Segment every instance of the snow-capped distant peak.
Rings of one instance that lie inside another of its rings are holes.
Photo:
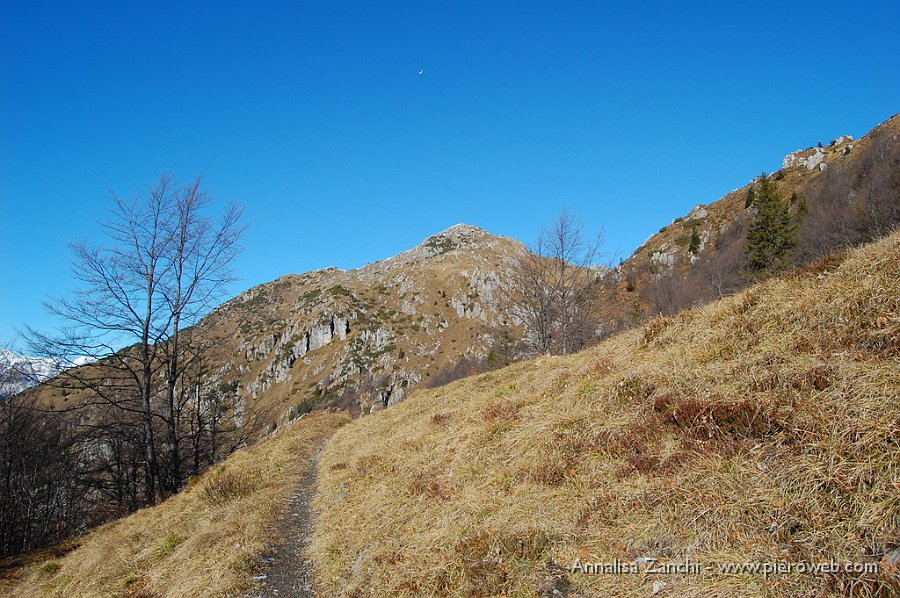
[[[0,349],[0,397],[15,394],[51,378],[69,367],[75,367],[83,365],[92,361],[89,357],[78,357],[67,363],[60,362],[46,358],[24,356],[18,355],[6,349]]]

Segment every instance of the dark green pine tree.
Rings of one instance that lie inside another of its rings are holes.
[[[698,232],[696,224],[692,228],[688,251],[692,254],[697,255],[699,252],[702,241]]]
[[[753,272],[775,271],[785,267],[795,243],[796,228],[792,222],[789,206],[779,194],[775,182],[765,177],[761,177],[755,186],[752,205],[755,209],[753,220],[748,230],[746,250],[750,267]]]

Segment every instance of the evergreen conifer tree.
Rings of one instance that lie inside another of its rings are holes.
[[[746,251],[751,270],[757,272],[781,270],[786,264],[795,242],[796,228],[792,222],[789,206],[779,194],[775,182],[765,177],[761,177],[755,186],[753,203],[754,211],[753,220],[748,231]]]
[[[692,254],[696,255],[699,253],[701,242],[702,242],[697,229],[696,224],[692,228],[688,251]]]

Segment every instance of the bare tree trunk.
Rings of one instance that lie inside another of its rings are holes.
[[[216,223],[202,213],[210,198],[200,190],[200,177],[184,188],[173,187],[171,177],[163,175],[145,196],[127,202],[113,194],[112,216],[102,225],[108,241],[104,244],[73,243],[73,277],[82,284],[71,298],[61,298],[45,303],[47,310],[62,321],[59,332],[51,335],[29,328],[27,334],[33,353],[70,365],[74,356],[91,358],[91,365],[68,368],[50,382],[67,393],[78,391],[78,400],[64,411],[83,411],[88,415],[74,419],[86,438],[78,472],[94,484],[86,492],[96,504],[114,505],[120,511],[158,502],[164,495],[178,490],[183,482],[187,447],[184,426],[192,403],[185,374],[195,356],[214,345],[195,345],[190,331],[222,295],[225,285],[235,279],[230,269],[243,228],[239,224],[241,210],[232,204]],[[22,505],[34,504],[11,519],[6,516],[6,502],[0,526],[24,530],[11,535],[4,530],[2,542],[9,547],[40,542],[75,503],[62,477],[37,478],[49,475],[42,464],[27,461],[31,469],[19,475],[5,467],[0,478],[0,491],[21,497]],[[226,415],[216,412],[207,445],[207,414],[197,413],[194,471],[198,471],[207,446],[211,445],[210,457],[216,459],[223,441],[217,432],[228,433]],[[198,379],[197,410],[204,411]],[[102,446],[111,448],[109,452],[96,450]]]
[[[178,372],[179,362],[179,318],[177,314],[173,319],[173,333],[170,340],[171,350],[168,364],[166,397],[167,405],[166,423],[167,427],[167,442],[170,464],[171,483],[169,490],[173,492],[177,491],[181,485],[181,459],[179,451],[179,438],[176,403],[176,388],[179,376]]]
[[[149,343],[149,332],[152,310],[152,300],[147,303],[147,317],[145,321],[141,343],[142,375],[141,383],[141,405],[143,412],[143,440],[146,463],[145,472],[146,487],[145,494],[147,501],[152,504],[156,502],[158,497],[158,467],[153,429],[152,392],[152,367]]]

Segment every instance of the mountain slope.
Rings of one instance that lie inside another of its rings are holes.
[[[854,561],[876,563],[900,544],[900,265],[899,232],[879,242],[676,317],[659,319],[568,358],[543,357],[416,395],[389,410],[353,422],[335,434],[322,458],[313,554],[327,590],[341,596],[434,595],[553,595],[648,595],[656,590],[679,596],[798,595],[844,594],[853,586],[858,595],[889,595],[900,590],[897,574],[689,575],[619,575],[570,572],[575,561],[631,564],[644,557],[677,563]]]
[[[432,236],[414,249],[356,270],[342,271],[334,268],[288,276],[254,287],[213,311],[194,330],[195,336],[210,346],[202,385],[205,393],[219,395],[223,404],[233,405],[238,424],[256,424],[261,431],[274,428],[312,408],[349,408],[355,413],[369,413],[403,400],[414,386],[424,386],[467,357],[477,361],[502,354],[501,364],[523,353],[517,345],[524,333],[504,301],[512,262],[523,249],[522,243],[461,224]],[[746,206],[747,185],[709,204],[699,205],[652,236],[607,275],[601,328],[606,336],[629,328],[659,314],[671,314],[734,292],[750,284],[744,247],[753,209]],[[802,150],[786,157],[783,170],[771,175],[785,199],[793,197],[792,209],[801,232],[793,263],[803,265],[838,248],[877,238],[900,222],[900,116],[894,116],[857,141],[843,136],[827,147]],[[79,400],[65,389],[44,389],[44,401],[61,408]],[[699,243],[690,251],[694,232]],[[800,215],[802,200],[809,213]]]
[[[281,278],[252,288],[214,310],[190,332],[193,339],[207,346],[202,384],[204,394],[219,394],[223,403],[235,406],[235,418],[241,426],[252,422],[262,430],[272,429],[313,408],[335,408],[368,413],[401,401],[412,387],[455,365],[465,356],[483,361],[494,347],[510,353],[523,332],[506,311],[502,301],[510,264],[523,248],[517,241],[492,235],[476,227],[460,224],[434,235],[415,248],[356,270],[343,271],[333,268]],[[63,388],[44,388],[44,402],[62,408],[80,400]]]
[[[900,115],[895,115],[858,140],[843,135],[824,147],[813,147],[791,153],[784,159],[781,171],[768,175],[790,207],[797,230],[797,244],[790,258],[793,266],[801,266],[819,259],[838,249],[870,241],[885,235],[900,223]],[[748,192],[755,180],[711,203],[697,205],[688,213],[665,226],[649,238],[610,274],[611,290],[606,302],[606,329],[610,332],[623,329],[660,313],[669,315],[696,304],[719,298],[747,286],[753,278],[746,275],[748,266],[744,250],[748,227],[753,217],[753,208],[747,205]]]
[[[518,242],[489,234],[475,226],[457,225],[427,239],[416,248],[356,270],[344,271],[332,268],[302,275],[290,275],[250,290],[214,311],[201,325],[202,333],[226,337],[233,348],[221,373],[246,390],[247,407],[278,414],[285,406],[338,405],[370,412],[403,400],[408,389],[468,354],[484,357],[510,319],[501,303],[506,269],[522,247]]]
[[[763,575],[625,575],[571,573],[572,563],[626,563],[643,556],[672,562],[819,561],[832,559],[879,563],[900,544],[900,376],[900,233],[797,274],[775,279],[728,299],[627,332],[572,357],[536,359],[419,394],[389,409],[350,423],[343,415],[306,416],[257,445],[237,452],[170,500],[88,533],[68,555],[37,560],[0,586],[10,596],[214,596],[246,589],[310,450],[339,427],[323,455],[316,506],[319,516],[312,550],[321,580],[334,595],[535,595],[649,595],[656,583],[661,595],[696,596],[843,594],[854,584],[859,595],[892,595],[900,581],[889,574]]]
[[[517,241],[494,236],[473,226],[458,225],[395,257],[351,271],[332,269],[285,277],[251,289],[213,312],[183,336],[203,347],[182,376],[181,406],[167,406],[161,393],[150,401],[156,430],[146,437],[128,432],[135,426],[132,413],[100,405],[87,409],[70,409],[92,400],[91,391],[109,380],[100,363],[31,390],[22,400],[62,409],[60,426],[75,431],[59,449],[61,462],[71,457],[80,463],[72,489],[89,488],[79,510],[55,510],[55,492],[46,491],[45,512],[67,519],[46,529],[80,529],[142,506],[141,479],[146,474],[143,438],[152,438],[170,493],[183,486],[187,471],[196,474],[250,440],[274,432],[309,409],[349,410],[352,415],[371,413],[402,401],[412,390],[503,364],[524,354],[518,345],[523,333],[507,306],[510,266],[523,249]],[[733,292],[749,284],[743,245],[754,207],[747,207],[746,186],[709,205],[701,206],[655,235],[618,268],[603,274],[608,294],[603,298],[606,335],[634,326],[660,313],[672,313]],[[900,221],[900,117],[894,117],[857,142],[842,137],[826,148],[812,148],[789,156],[782,171],[770,176],[785,198],[792,197],[792,211],[801,231],[793,262],[800,265],[837,247],[853,245],[883,234]],[[54,480],[58,469],[48,457],[41,475]],[[34,489],[49,487],[35,480]]]
[[[257,418],[267,427],[315,407],[351,408],[355,413],[368,413],[402,401],[413,387],[422,386],[467,356],[481,361],[491,354],[503,353],[502,362],[522,354],[517,345],[524,333],[504,300],[509,283],[509,268],[523,248],[522,244],[462,223],[427,239],[415,249],[352,271],[332,269],[290,276],[253,288],[217,309],[197,327],[202,337],[221,340],[206,387],[232,390],[241,422]],[[748,184],[709,204],[698,206],[651,237],[607,276],[608,290],[602,301],[602,330],[608,335],[660,314],[671,314],[734,292],[750,284],[744,247],[754,208],[747,206]],[[799,233],[792,264],[803,266],[838,249],[884,236],[900,221],[900,114],[880,124],[858,141],[844,135],[825,147],[814,147],[788,154],[779,172],[770,175],[793,212]],[[690,251],[694,232],[700,243]]]
[[[504,300],[509,282],[509,268],[523,247],[519,242],[489,234],[475,226],[458,225],[428,238],[414,249],[357,270],[345,271],[330,269],[298,276],[291,275],[252,289],[212,313],[199,327],[205,336],[224,339],[228,351],[219,357],[219,369],[207,386],[236,388],[238,406],[250,417],[258,416],[268,425],[314,407],[334,406],[368,413],[403,400],[414,386],[427,386],[430,379],[467,356],[482,360],[492,353],[515,358],[523,331]],[[607,291],[602,300],[602,330],[608,335],[660,314],[671,314],[737,291],[750,283],[744,247],[754,209],[746,204],[749,184],[709,204],[698,206],[650,238],[625,261],[606,275]],[[801,266],[841,248],[883,236],[900,222],[900,114],[879,125],[858,141],[843,135],[827,146],[803,149],[786,156],[781,170],[771,176],[790,205],[798,227],[798,243],[791,260]],[[691,236],[700,242],[691,250]]]
[[[325,474],[341,513],[350,488],[348,537],[319,535],[319,564],[334,589],[350,592],[376,582],[400,592],[447,591],[462,593],[481,587],[528,592],[548,574],[565,587],[556,565],[543,569],[533,560],[553,548],[556,560],[579,554],[604,558],[657,550],[661,555],[742,556],[737,543],[721,542],[736,530],[750,556],[762,558],[769,548],[797,558],[861,548],[874,554],[896,543],[896,504],[884,496],[885,484],[897,489],[895,468],[877,469],[878,458],[895,459],[896,403],[896,356],[897,331],[895,237],[853,256],[834,273],[843,256],[797,278],[784,278],[720,304],[654,322],[571,359],[540,359],[430,394],[343,435]],[[260,433],[276,431],[308,408],[348,408],[357,415],[395,404],[466,356],[483,359],[496,350],[512,354],[522,332],[504,306],[507,270],[522,244],[459,224],[401,255],[351,271],[332,269],[285,277],[249,290],[213,312],[190,333],[211,348],[203,363],[202,393],[230,395],[236,420]],[[786,168],[773,176],[784,193],[809,194],[810,211],[823,217],[802,221],[806,234],[826,238],[817,252],[883,233],[897,211],[900,118],[894,117],[857,142],[842,139],[821,151],[814,147],[786,160]],[[714,296],[710,288],[689,299],[647,293],[663,279],[686,286],[709,282],[706,266],[743,253],[740,241],[750,216],[743,188],[667,227],[609,275],[608,312],[619,319],[606,332],[636,324],[662,304],[673,310]],[[768,529],[785,530],[769,542],[735,512],[710,503],[718,487],[735,488],[735,504],[757,525],[764,505],[780,504]],[[80,401],[78,392],[61,384],[36,389],[47,403],[65,407]],[[832,523],[847,534],[843,545],[812,511],[823,504],[840,514]],[[663,529],[676,529],[682,513],[701,529],[694,537],[666,536]],[[849,398],[853,408],[862,391],[858,428],[843,415],[833,416]],[[437,571],[421,562],[423,551],[433,549],[451,565]],[[702,243],[692,255],[683,239],[696,225]],[[624,521],[597,533],[587,527],[608,523],[607,510]],[[739,529],[725,530],[705,522],[710,512]],[[407,538],[397,511],[415,515]],[[570,583],[593,591],[605,581],[580,579]],[[697,467],[706,478],[685,477],[684,467]],[[787,473],[770,471],[777,460],[788,461]],[[385,582],[386,562],[401,572]],[[740,487],[759,470],[767,479]],[[839,497],[829,502],[817,494],[824,488]],[[704,586],[685,583],[683,591],[701,593]],[[84,410],[74,412],[82,424],[91,423]],[[427,572],[416,581],[407,565]],[[209,455],[221,459],[231,445]],[[785,588],[808,588],[794,579]],[[548,526],[529,523],[547,516]],[[758,580],[742,579],[758,591]],[[326,518],[336,514],[325,502]],[[627,541],[611,545],[614,534]]]

